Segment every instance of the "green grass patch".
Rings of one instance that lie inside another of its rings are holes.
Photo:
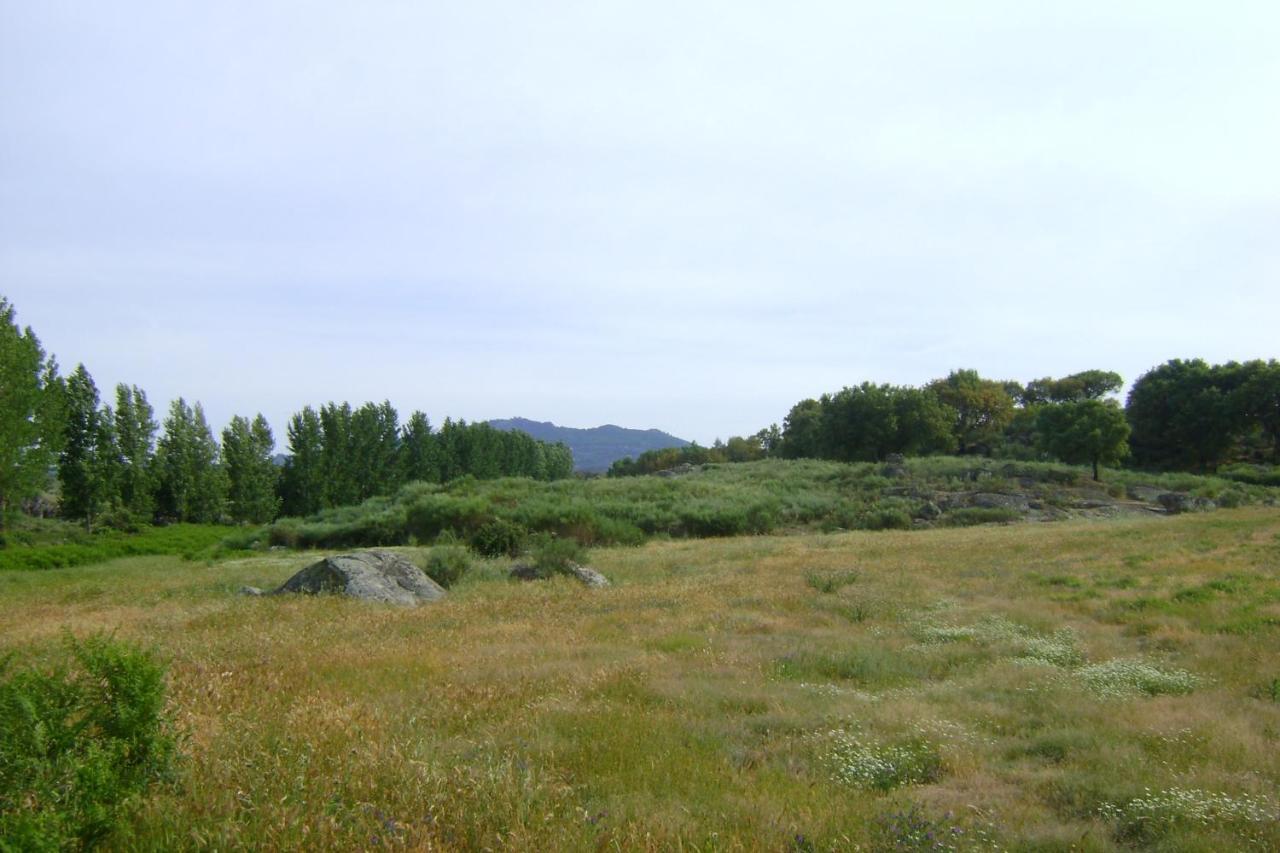
[[[0,550],[0,571],[57,569],[90,564],[126,557],[153,555],[177,555],[189,560],[213,555],[218,545],[228,537],[228,528],[216,525],[177,524],[172,526],[144,528],[139,534],[108,531],[91,534],[81,540],[56,544],[17,546],[11,545]]]

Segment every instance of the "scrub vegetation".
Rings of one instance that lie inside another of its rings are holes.
[[[468,543],[482,555],[520,554],[532,533],[549,533],[587,545],[634,545],[655,538],[721,537],[807,530],[884,530],[1064,519],[1081,514],[1163,513],[1161,505],[1130,499],[1130,488],[1149,496],[1173,491],[1187,498],[1192,506],[1237,506],[1280,501],[1280,489],[1188,474],[1150,474],[1121,470],[1109,471],[1105,485],[1091,481],[1089,469],[1053,464],[942,456],[905,459],[891,466],[811,460],[766,460],[737,464],[710,464],[677,476],[576,479],[545,483],[523,478],[484,480],[466,478],[446,484],[413,483],[391,496],[243,531],[226,540],[238,548],[277,546],[320,548],[431,543],[441,536]]]
[[[150,644],[167,664],[167,712],[181,736],[183,760],[118,814],[105,846],[138,849],[349,849],[1052,850],[1264,850],[1280,848],[1280,575],[1280,517],[1269,507],[986,527],[650,541],[638,547],[596,547],[588,557],[614,586],[588,591],[567,577],[523,584],[507,580],[510,556],[474,557],[439,603],[412,609],[378,607],[336,597],[239,597],[239,585],[275,586],[317,555],[284,551],[210,562],[149,555],[49,572],[0,572],[0,648],[17,655],[10,666],[45,671],[67,658],[66,638],[114,630],[117,642]],[[423,566],[440,553],[425,546],[399,550]]]

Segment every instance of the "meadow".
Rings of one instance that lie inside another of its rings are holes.
[[[919,850],[1280,849],[1280,512],[1249,506],[1210,513],[908,531],[844,532],[660,541],[591,550],[590,563],[613,580],[609,589],[588,590],[565,578],[524,584],[507,580],[508,558],[480,559],[439,604],[403,610],[335,598],[240,597],[240,585],[275,586],[318,554],[284,551],[207,562],[144,555],[52,571],[0,573],[0,651],[36,667],[60,659],[67,631],[81,637],[104,631],[152,647],[168,667],[170,709],[181,733],[177,774],[151,792],[106,845],[122,849]],[[421,563],[428,549],[403,547]]]

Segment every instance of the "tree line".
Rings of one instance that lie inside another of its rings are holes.
[[[867,382],[795,403],[783,421],[748,437],[735,437],[707,448],[696,446],[653,451],[613,464],[610,477],[651,473],[689,463],[748,461],[765,457],[830,459],[840,461],[882,461],[892,455],[975,454],[1025,460],[1050,459],[1092,466],[1095,480],[1100,466],[1127,462],[1140,468],[1208,472],[1229,461],[1280,464],[1280,363],[1274,360],[1214,365],[1198,360],[1172,360],[1149,371],[1134,383],[1124,407],[1110,396],[1123,386],[1122,378],[1112,371],[1090,370],[1059,378],[1045,377],[1025,383],[983,377],[975,370],[957,370],[920,388]]]
[[[574,462],[568,446],[537,441],[525,433],[499,431],[485,424],[446,419],[439,430],[433,429],[426,415],[416,410],[403,425],[389,402],[354,407],[346,403],[303,408],[288,424],[289,456],[278,466],[273,433],[264,416],[235,416],[217,439],[199,403],[174,400],[161,424],[143,389],[122,383],[115,388],[114,405],[105,401],[83,364],[64,377],[30,328],[19,328],[12,304],[0,296],[0,527],[15,508],[45,515],[54,509],[46,493],[56,482],[58,514],[66,518],[126,528],[155,521],[265,523],[284,513],[302,515],[392,492],[408,481],[443,482],[469,475],[480,479],[521,475],[547,481],[571,476]]]

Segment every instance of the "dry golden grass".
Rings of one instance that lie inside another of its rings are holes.
[[[490,563],[436,605],[401,610],[330,598],[241,598],[239,585],[277,585],[315,555],[273,555],[206,566],[156,556],[55,572],[0,575],[0,647],[37,660],[58,655],[60,633],[106,630],[156,646],[170,662],[172,707],[187,736],[180,781],[151,797],[116,844],[143,849],[765,849],[913,849],[900,820],[913,804],[960,849],[1275,849],[1280,747],[1280,512],[1254,509],[1171,518],[940,530],[668,542],[593,552],[592,562],[616,583],[596,592],[565,581],[511,584]],[[831,757],[837,731],[861,740],[870,755],[899,746],[937,763],[934,777],[876,788],[841,782]],[[1160,803],[1142,812],[1144,788],[1261,799],[1271,816],[1257,821],[1220,808],[1203,819]],[[1140,662],[1149,669],[1119,668],[1115,690],[1087,679],[1083,667],[1115,660]],[[1178,672],[1197,679],[1184,693]]]

